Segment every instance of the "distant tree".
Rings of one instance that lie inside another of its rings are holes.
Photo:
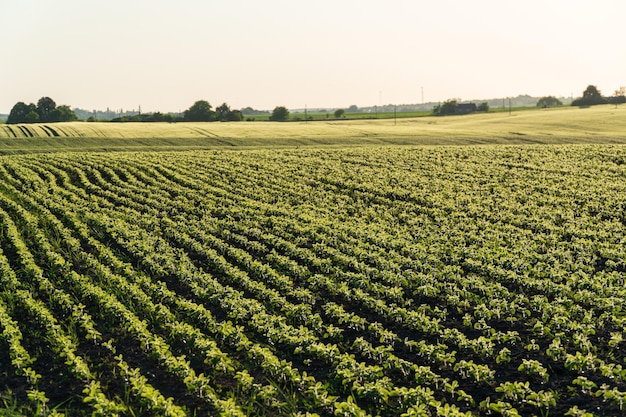
[[[547,108],[551,107],[562,106],[563,104],[560,100],[555,97],[551,96],[544,96],[546,97],[541,97],[537,102],[536,106],[542,108]]]
[[[194,122],[205,122],[213,120],[214,116],[211,105],[205,100],[199,100],[194,103],[190,108],[184,111],[184,120]]]
[[[490,107],[489,106],[488,102],[484,102],[477,106],[477,111],[482,112],[488,112]]]
[[[75,113],[68,105],[62,105],[57,107],[49,113],[48,118],[50,122],[63,122],[74,121],[78,119],[77,115]]]
[[[229,115],[231,111],[230,107],[225,103],[223,103],[223,104],[215,108],[216,119],[219,121],[228,121]]]
[[[243,113],[238,110],[233,110],[225,103],[224,103],[215,109],[216,120],[225,122],[228,121],[239,121],[243,120]]]
[[[242,109],[241,110],[242,114],[247,116],[248,115],[262,115],[267,114],[270,112],[262,110],[257,110],[251,107],[246,107]]]
[[[573,106],[586,106],[602,104],[607,104],[608,100],[602,96],[600,92],[595,85],[590,85],[584,90],[582,98],[575,99],[572,103]]]
[[[151,114],[146,114],[142,115],[142,121],[149,122],[161,122],[165,121],[165,116],[167,115],[164,115],[160,112],[155,112]]]
[[[338,119],[339,118],[343,117],[345,113],[345,110],[343,109],[336,109],[334,113],[334,117]]]
[[[346,111],[351,113],[358,112],[359,110],[359,108],[355,105],[350,105]]]
[[[433,110],[433,114],[441,116],[442,115],[448,115],[455,114],[456,112],[457,100],[455,99],[449,99],[451,100],[447,100],[442,104],[437,105]]]
[[[27,123],[27,115],[32,112],[36,112],[36,106],[33,104],[27,104],[23,102],[18,102],[12,108],[6,122],[8,124]]]
[[[58,109],[60,108],[56,108],[50,112],[47,117],[47,121],[50,122],[60,122],[62,117],[61,110]]]
[[[229,115],[229,121],[243,121],[244,117],[242,112],[238,110],[231,110],[230,114]]]
[[[271,114],[270,119],[272,121],[281,121],[279,122],[287,121],[289,118],[289,112],[287,108],[283,106],[279,106],[275,107]]]
[[[38,113],[35,111],[30,111],[25,117],[24,123],[36,123],[40,121],[40,117]]]
[[[615,91],[613,96],[608,98],[609,102],[616,105],[626,103],[626,87],[621,87]]]
[[[51,113],[56,109],[56,104],[52,98],[48,97],[43,97],[38,100],[36,110],[39,116],[41,122],[49,122]]]

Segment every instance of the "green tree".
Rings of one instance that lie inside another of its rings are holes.
[[[477,111],[482,112],[488,112],[490,107],[489,106],[488,102],[484,102],[477,106]]]
[[[215,108],[216,119],[219,121],[228,121],[229,115],[231,111],[230,107],[225,103],[223,103],[223,104]]]
[[[455,114],[456,111],[457,101],[456,99],[449,99],[451,100],[447,100],[442,104],[437,105],[433,110],[433,114],[436,115],[448,115]]]
[[[271,122],[272,121],[281,121],[279,122],[287,121],[289,118],[289,112],[287,108],[283,106],[278,106],[276,107],[275,107],[270,117]]]
[[[38,113],[35,111],[30,111],[25,117],[24,123],[36,123],[40,121],[40,117]]]
[[[45,122],[49,122],[51,113],[56,109],[56,103],[49,97],[43,97],[38,100],[36,110],[39,116],[40,121]]]
[[[240,110],[232,110],[229,115],[228,121],[241,121],[244,119],[243,114]]]
[[[12,108],[6,122],[8,124],[27,123],[27,115],[32,112],[36,112],[36,106],[33,104],[27,104],[23,102],[18,102]]]
[[[600,92],[595,85],[589,85],[585,90],[582,97],[575,100],[572,103],[573,106],[586,106],[602,104],[607,104],[608,100],[602,96]]]
[[[228,104],[224,103],[215,109],[216,120],[225,122],[228,121],[239,121],[243,120],[243,115],[241,111],[237,110],[232,110]]]
[[[207,101],[203,100],[199,100],[194,103],[190,108],[184,111],[184,120],[194,122],[205,122],[210,121],[214,119],[214,113],[211,106]]]
[[[620,87],[619,89],[615,90],[615,91],[613,96],[608,98],[609,102],[616,105],[626,103],[626,87]]]
[[[537,103],[537,107],[544,108],[554,107],[558,106],[562,106],[563,103],[558,99],[556,97],[550,96],[547,96],[540,98]]]
[[[334,117],[338,119],[339,118],[343,117],[345,113],[345,110],[343,109],[336,109],[334,113]]]
[[[65,122],[74,121],[78,119],[75,113],[68,105],[62,105],[57,107],[52,111],[50,112],[49,117],[49,122]]]

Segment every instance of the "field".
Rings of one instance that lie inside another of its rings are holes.
[[[338,147],[372,145],[437,145],[549,143],[554,144],[583,143],[626,143],[626,107],[607,106],[582,109],[570,107],[564,108],[520,111],[511,113],[493,113],[464,116],[403,118],[398,119],[354,120],[277,123],[271,122],[205,123],[93,123],[81,122],[57,124],[15,125],[0,125],[0,154],[71,151],[168,150],[189,150],[227,148],[254,148],[308,146]]]
[[[491,146],[388,146],[176,152],[62,153],[0,156],[0,394],[5,406],[4,415],[268,415],[373,416],[548,415],[619,415],[625,412],[626,383],[624,327],[626,323],[626,149],[616,145]]]

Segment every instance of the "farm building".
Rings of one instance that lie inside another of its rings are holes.
[[[475,103],[460,103],[456,105],[455,110],[455,114],[467,114],[472,113],[477,111],[477,107]]]

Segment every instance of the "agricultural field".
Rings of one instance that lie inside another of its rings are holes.
[[[410,146],[191,151],[181,152],[60,153],[0,156],[0,395],[4,415],[237,416],[317,415],[322,416],[418,416],[523,415],[615,416],[623,414],[626,400],[626,149],[616,145],[527,145],[519,146]]]
[[[268,148],[304,146],[340,147],[374,145],[455,145],[478,144],[515,144],[626,143],[626,107],[607,105],[583,109],[572,107],[518,111],[511,114],[501,112],[460,116],[402,118],[396,119],[320,121],[306,122],[167,123],[95,123],[81,122],[15,125],[0,125],[0,154],[73,151],[196,150],[226,148]]]

